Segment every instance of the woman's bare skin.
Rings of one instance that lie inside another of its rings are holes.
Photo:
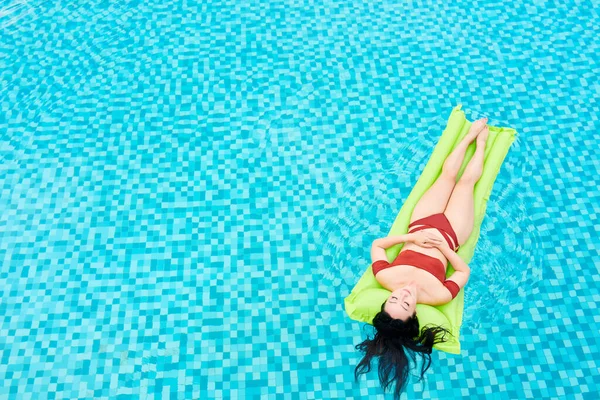
[[[455,231],[460,245],[464,244],[472,231],[474,221],[473,188],[481,176],[483,169],[484,150],[489,131],[486,125],[487,117],[474,122],[467,134],[448,157],[444,163],[441,175],[421,198],[415,207],[410,222],[438,213],[444,213]],[[404,319],[415,313],[416,303],[434,305],[443,304],[451,300],[451,295],[439,280],[430,273],[410,265],[399,265],[380,271],[375,278],[385,288],[392,291],[384,309],[393,317]],[[412,250],[438,259],[446,268],[450,257],[456,270],[461,260],[448,245],[440,232],[434,228],[427,228],[409,235],[409,239],[404,245],[401,252]],[[456,180],[468,146],[477,138],[476,151],[458,182]]]

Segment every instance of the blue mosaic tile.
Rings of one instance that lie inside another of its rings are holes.
[[[600,264],[597,221],[600,214],[598,139],[599,121],[598,6],[590,2],[443,2],[225,1],[190,2],[90,1],[75,3],[8,0],[0,4],[0,384],[0,399],[54,398],[299,399],[385,398],[374,372],[354,383],[352,370],[361,356],[354,348],[372,329],[348,319],[342,302],[369,263],[369,246],[374,238],[385,236],[428,159],[453,106],[461,103],[470,120],[489,115],[491,125],[515,127],[519,134],[495,182],[472,264],[473,275],[466,289],[461,356],[435,352],[424,382],[411,382],[403,398],[596,399],[598,391]]]

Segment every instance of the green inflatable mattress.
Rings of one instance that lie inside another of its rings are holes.
[[[436,180],[441,172],[444,161],[454,148],[467,133],[472,123],[467,120],[459,104],[452,110],[446,127],[420,177],[399,212],[391,227],[389,235],[397,235],[406,234],[413,209],[420,198]],[[487,202],[495,180],[512,143],[516,137],[516,130],[509,128],[489,126],[489,134],[485,150],[485,158],[482,176],[474,188],[474,228],[469,238],[459,249],[457,253],[466,264],[471,261],[480,233],[480,229],[485,213]],[[452,335],[448,341],[433,346],[438,350],[460,355],[460,329],[462,321],[464,302],[464,288],[451,302],[440,306],[433,306],[418,304],[416,309],[420,327],[430,324],[444,326]],[[351,292],[345,299],[345,309],[351,319],[371,324],[374,317],[380,310],[382,304],[391,293],[375,280],[370,264]],[[475,151],[476,142],[469,146],[459,173],[459,178]],[[389,261],[393,260],[401,250],[403,244],[398,244],[387,249],[386,254]],[[448,263],[447,277],[454,272],[452,265]],[[472,269],[472,274],[477,274],[477,269]]]

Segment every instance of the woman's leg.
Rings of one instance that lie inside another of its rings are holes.
[[[483,171],[485,145],[489,132],[486,126],[477,139],[477,147],[475,153],[466,168],[461,178],[456,185],[451,195],[446,209],[444,213],[449,221],[457,236],[460,245],[464,244],[470,235],[473,229],[474,219],[474,203],[473,194],[474,186],[481,176]]]
[[[487,117],[476,121],[472,124],[468,133],[445,160],[441,174],[433,185],[424,193],[417,203],[413,211],[410,222],[426,217],[430,215],[444,212],[447,206],[450,197],[455,187],[457,175],[463,162],[466,151],[471,142],[481,133],[487,122]]]

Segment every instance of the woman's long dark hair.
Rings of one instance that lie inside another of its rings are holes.
[[[430,366],[433,345],[446,341],[446,333],[451,335],[449,331],[442,327],[424,327],[419,334],[419,325],[416,313],[405,321],[392,318],[384,309],[385,301],[373,320],[373,326],[377,330],[372,340],[368,338],[354,348],[366,353],[355,369],[355,377],[357,381],[360,375],[368,373],[371,369],[372,357],[379,356],[378,370],[380,382],[384,392],[395,383],[393,396],[395,400],[399,399],[402,392],[406,385],[410,367],[407,353],[416,365],[416,353],[420,354],[423,359],[419,382],[423,379],[425,373]]]

